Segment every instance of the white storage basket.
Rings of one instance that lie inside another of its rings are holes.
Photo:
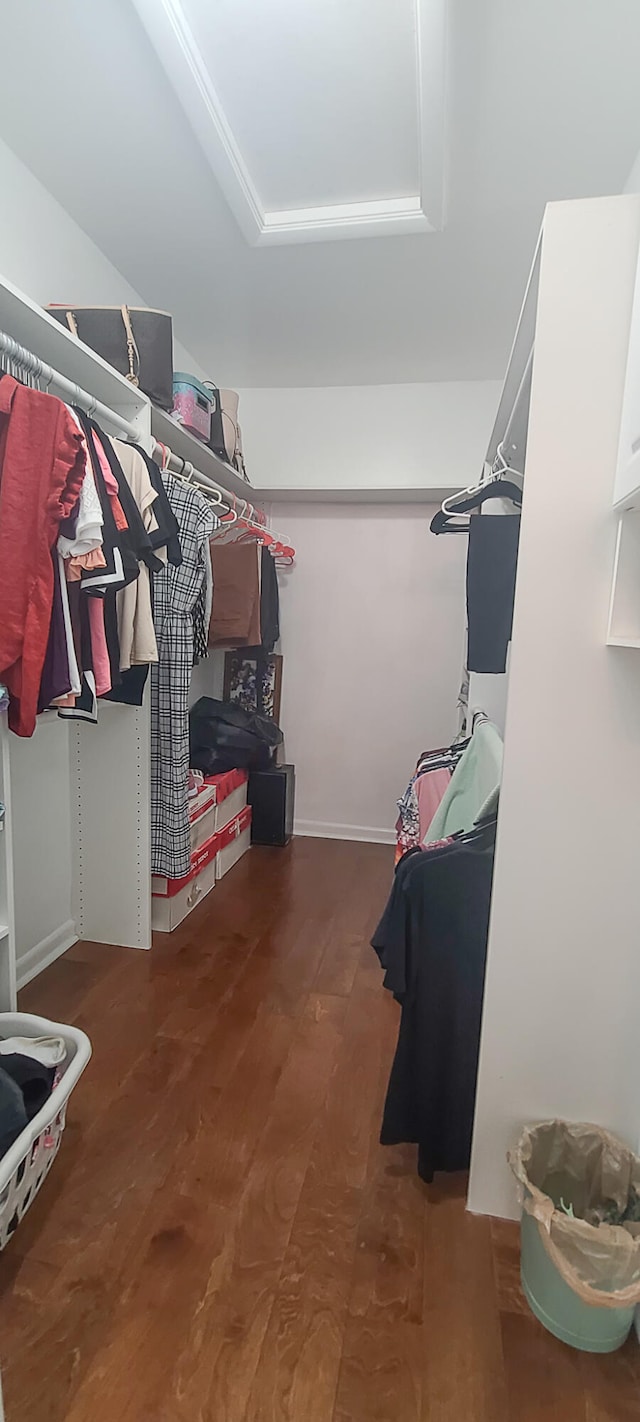
[[[52,1165],[60,1146],[65,1124],[67,1104],[70,1094],[91,1057],[91,1045],[87,1035],[75,1028],[23,1013],[0,1013],[0,1038],[60,1036],[66,1043],[67,1055],[61,1069],[61,1079],[46,1103],[0,1160],[0,1252],[5,1247],[39,1190]]]

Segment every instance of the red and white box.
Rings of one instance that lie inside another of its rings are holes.
[[[169,932],[176,928],[213,888],[217,879],[223,877],[251,846],[251,807],[245,804],[238,813],[200,846],[192,851],[190,872],[180,878],[152,875],[152,929],[162,932]],[[228,794],[217,808],[222,810],[230,801],[232,794]],[[246,780],[242,788],[246,798]]]
[[[216,875],[218,879],[223,877],[244,854],[250,848],[251,840],[251,823],[252,811],[250,806],[246,805],[238,814],[217,833]]]
[[[247,804],[248,771],[244,770],[235,769],[206,779],[197,794],[190,799],[189,806],[191,845],[192,853],[215,833],[236,817]]]
[[[214,887],[216,878],[217,837],[214,833],[198,850],[192,852],[190,872],[180,878],[152,875],[152,929],[163,932],[169,932],[179,925],[189,913]]]

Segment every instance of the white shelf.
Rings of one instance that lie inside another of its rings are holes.
[[[619,514],[611,593],[607,637],[607,646],[640,649],[640,510],[628,509]]]
[[[0,942],[9,937],[9,929],[7,926],[0,923]]]
[[[80,341],[55,319],[6,279],[0,277],[0,328],[47,364],[132,422],[149,406],[147,396],[135,387],[96,353]]]
[[[618,511],[640,507],[640,450],[635,450],[627,460],[623,461],[616,480],[614,508]]]
[[[253,493],[263,503],[289,502],[293,503],[368,504],[417,504],[440,505],[443,499],[459,491],[450,486],[441,488],[428,487],[368,488],[322,487],[307,488],[285,487],[254,487]]]
[[[155,439],[167,445],[175,455],[191,462],[194,468],[206,475],[227,491],[242,499],[248,499],[253,503],[257,494],[263,492],[255,489],[237,474],[235,469],[217,457],[209,448],[178,424],[164,411],[152,405],[151,410],[151,431]]]
[[[640,504],[640,258],[639,254],[631,316],[619,441],[613,500],[616,509],[636,507]]]

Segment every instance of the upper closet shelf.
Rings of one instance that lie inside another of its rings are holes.
[[[38,305],[5,278],[0,277],[0,329],[65,377],[96,397],[100,402],[143,429],[149,404],[147,397],[104,361],[102,357],[81,342]]]
[[[442,488],[426,487],[322,487],[270,487],[254,486],[254,493],[259,495],[263,504],[279,502],[301,503],[358,504],[436,504],[457,491],[451,486]]]
[[[208,447],[178,424],[164,411],[152,405],[151,410],[151,432],[156,440],[167,445],[175,455],[189,462],[198,470],[209,477],[223,489],[242,499],[246,499],[253,487],[239,476],[235,469],[216,456]]]
[[[640,508],[640,258],[639,254],[631,316],[630,329],[617,461],[613,499],[614,507],[620,510]]]
[[[493,467],[499,447],[511,468],[523,471],[525,465],[533,364],[533,358],[543,235],[544,227],[539,237],[511,351],[499,405],[485,460],[489,468]]]

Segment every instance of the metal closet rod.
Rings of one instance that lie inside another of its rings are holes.
[[[192,463],[173,453],[168,445],[155,439],[154,444],[154,457],[159,454],[164,460],[165,452],[168,457],[167,467],[169,471],[190,481],[195,481],[195,487],[199,486],[203,492],[209,490],[222,496],[228,511],[237,510],[239,501],[233,493],[196,468]],[[245,503],[246,509],[251,509],[256,521],[262,525],[266,526],[266,515],[263,510],[257,508],[246,500],[239,500]]]
[[[134,424],[112,410],[92,395],[51,367],[4,332],[0,330],[0,365],[4,356],[10,365],[33,376],[37,382],[44,382],[47,393],[51,393],[52,386],[56,394],[69,403],[79,406],[89,417],[112,426],[130,442],[139,442],[140,432]]]

